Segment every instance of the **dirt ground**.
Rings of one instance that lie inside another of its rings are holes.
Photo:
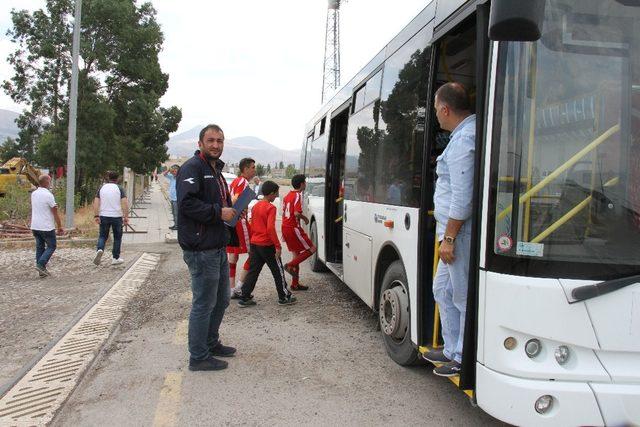
[[[19,372],[55,338],[59,336],[86,307],[91,304],[113,284],[139,256],[140,251],[125,249],[122,255],[127,262],[123,265],[111,267],[110,262],[110,253],[105,253],[101,266],[96,267],[92,262],[95,249],[88,245],[86,247],[58,248],[51,259],[48,268],[53,276],[46,278],[39,278],[34,266],[35,262],[35,249],[12,249],[0,246],[0,361],[0,393]]]
[[[294,306],[278,306],[272,278],[265,267],[254,293],[258,306],[240,309],[233,300],[222,324],[221,336],[224,343],[239,348],[236,357],[228,359],[230,368],[217,372],[191,372],[187,370],[186,323],[190,306],[189,276],[178,245],[149,245],[146,250],[152,252],[165,252],[159,268],[143,286],[126,311],[120,326],[54,422],[58,426],[118,425],[123,426],[154,425],[380,425],[498,425],[495,420],[470,404],[469,399],[446,379],[433,376],[429,366],[406,368],[396,365],[385,353],[373,313],[343,284],[330,274],[311,273],[305,264],[302,270],[302,282],[312,287],[309,291],[296,293],[300,301]]]

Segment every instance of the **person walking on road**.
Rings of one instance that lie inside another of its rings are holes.
[[[56,228],[59,234],[63,234],[63,230],[54,196],[49,189],[52,178],[48,175],[41,175],[39,178],[39,186],[31,195],[31,203],[32,207],[31,220],[31,229],[35,239],[36,245],[36,263],[35,267],[38,272],[40,277],[46,277],[51,275],[46,268],[47,264],[57,247],[56,234]]]
[[[124,189],[117,184],[119,176],[118,172],[110,171],[108,174],[108,182],[102,185],[97,193],[93,203],[94,217],[95,221],[99,226],[99,237],[97,243],[96,252],[93,263],[99,266],[111,229],[113,233],[112,260],[110,265],[118,265],[125,262],[121,257],[121,245],[123,233],[123,225],[129,224],[128,215],[129,210],[128,201]]]
[[[283,238],[285,241],[289,250],[293,255],[293,259],[288,263],[284,267],[287,272],[292,275],[292,282],[291,289],[303,291],[308,289],[308,287],[299,283],[299,265],[316,252],[316,248],[308,236],[299,224],[302,219],[306,225],[310,224],[308,218],[303,214],[302,201],[302,194],[306,188],[306,178],[304,174],[299,174],[292,177],[291,182],[293,190],[288,193],[283,200],[283,215],[281,229]]]
[[[434,105],[436,116],[441,128],[451,132],[449,143],[437,160],[436,172],[438,176],[434,196],[435,209],[434,213],[437,223],[436,232],[440,241],[439,261],[433,283],[434,298],[439,305],[444,349],[427,351],[423,357],[429,361],[443,364],[433,370],[434,374],[447,377],[459,374],[461,367],[467,296],[469,267],[471,232],[471,222],[473,187],[475,140],[475,115],[471,114],[469,96],[464,86],[458,83],[447,83],[436,91]]]
[[[177,225],[178,207],[177,202],[176,181],[176,177],[181,166],[174,164],[171,168],[163,172],[163,174],[169,183],[168,190],[168,194],[171,205],[172,211],[173,220],[174,224],[168,229],[172,230],[177,230]]]
[[[240,255],[248,253],[250,245],[251,230],[246,210],[241,215],[236,224],[236,233],[238,237],[238,246],[228,246],[227,251],[229,259],[230,271],[231,298],[240,298],[240,290],[249,268],[249,258],[245,261],[236,283],[236,266]],[[249,182],[255,175],[255,161],[250,158],[244,158],[239,162],[240,175],[230,184],[230,190],[232,203],[235,203],[245,189],[249,186]]]
[[[183,258],[188,267],[191,277],[192,303],[188,327],[189,371],[207,371],[225,369],[228,363],[216,357],[232,357],[237,349],[221,344],[219,330],[226,309],[230,303],[229,265],[225,248],[235,236],[235,230],[223,223],[232,219],[236,212],[231,206],[231,199],[227,184],[222,174],[224,163],[220,158],[223,152],[225,139],[223,131],[218,125],[210,124],[200,131],[198,144],[199,148],[192,157],[183,164],[177,176],[178,222],[178,241],[183,251]]]
[[[256,305],[251,294],[254,289],[259,275],[265,263],[272,272],[278,295],[278,305],[289,305],[295,303],[296,299],[288,288],[284,274],[284,269],[281,259],[281,245],[276,230],[276,208],[272,203],[279,195],[279,187],[274,181],[266,181],[262,187],[264,198],[253,206],[251,220],[253,233],[251,237],[251,247],[249,256],[250,264],[246,280],[242,287],[240,300],[237,305],[244,307]]]

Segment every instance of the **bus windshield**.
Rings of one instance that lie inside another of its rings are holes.
[[[491,256],[561,262],[615,265],[636,268],[640,263],[640,6],[626,6],[615,0],[547,0],[541,40],[534,42],[509,42],[499,44],[493,134],[491,208],[493,249]]]

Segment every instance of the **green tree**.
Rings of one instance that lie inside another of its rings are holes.
[[[19,143],[14,139],[10,137],[7,137],[4,143],[0,147],[0,165],[4,161],[6,161],[14,157],[21,157],[23,154],[20,149]]]
[[[287,178],[291,178],[298,173],[298,171],[295,166],[294,164],[288,164],[285,171],[285,175]]]
[[[269,176],[270,176],[271,172],[271,168],[270,164],[267,164],[265,174]]]
[[[263,164],[257,163],[256,166],[256,175],[259,176],[264,176],[265,174],[265,168]]]
[[[284,162],[282,161],[281,160],[278,164],[278,169],[282,169],[286,168],[284,166]]]
[[[77,161],[76,186],[83,194],[83,199],[91,200],[91,190],[107,169],[121,170],[125,165],[142,174],[149,173],[168,158],[165,144],[170,132],[176,131],[181,118],[181,112],[177,107],[161,108],[158,101],[168,88],[168,75],[162,72],[157,57],[163,42],[163,35],[155,17],[156,13],[150,3],[138,4],[130,0],[84,0],[81,35],[77,133]],[[16,101],[30,106],[18,120],[20,143],[29,158],[35,157],[41,165],[53,167],[65,164],[68,120],[68,88],[71,68],[72,6],[71,0],[47,0],[44,8],[33,12],[23,11],[11,11],[13,26],[8,33],[17,47],[7,60],[14,68],[14,75],[3,84],[4,91]]]

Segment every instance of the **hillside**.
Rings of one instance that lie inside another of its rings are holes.
[[[241,137],[229,139],[225,143],[224,153],[222,159],[227,163],[238,163],[243,157],[250,157],[256,160],[257,163],[266,164],[272,164],[282,161],[285,165],[293,163],[298,166],[300,154],[300,150],[283,150],[259,138],[251,136],[245,136]],[[197,142],[201,127],[196,127],[171,137],[167,144],[169,155],[180,157],[189,156],[197,149]]]
[[[4,143],[7,137],[17,138],[19,130],[14,120],[19,117],[19,113],[14,112],[9,110],[0,109],[0,144]]]

